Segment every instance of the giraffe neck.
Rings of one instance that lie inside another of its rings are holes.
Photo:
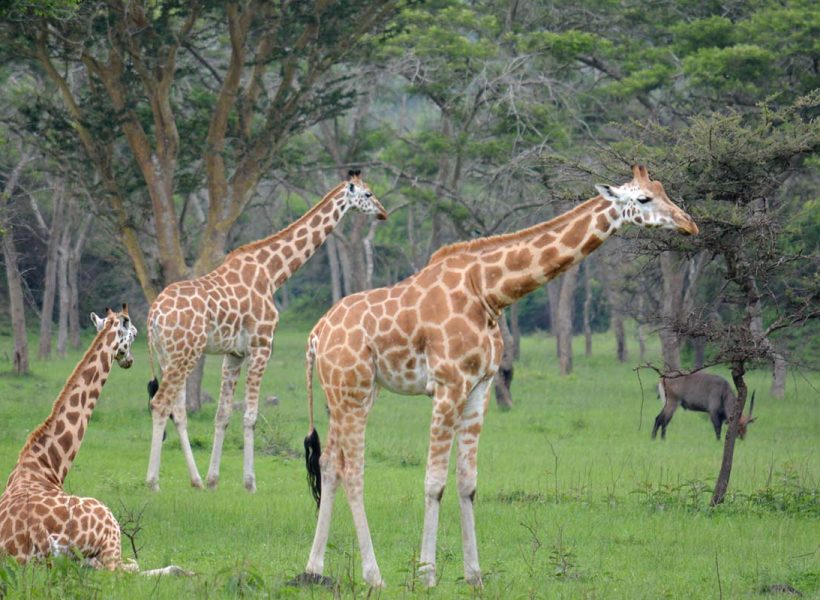
[[[344,187],[347,183],[342,183],[326,194],[323,199],[302,216],[283,230],[271,236],[241,247],[231,253],[229,257],[237,254],[252,255],[255,263],[266,273],[274,288],[278,288],[292,276],[319,248],[338,224],[348,208],[344,200]]]
[[[617,230],[621,223],[621,217],[611,201],[598,196],[553,219],[522,231],[498,238],[498,247],[484,249],[479,255],[482,271],[481,292],[489,307],[497,313],[576,264],[598,247]]]
[[[54,403],[51,413],[43,423],[30,434],[19,456],[17,466],[9,480],[10,483],[15,476],[44,481],[61,487],[78,452],[101,390],[109,374],[114,356],[113,339],[117,333],[112,327],[106,327],[96,336],[87,352],[77,365]]]

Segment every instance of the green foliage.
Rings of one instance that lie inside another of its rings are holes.
[[[703,48],[683,60],[684,73],[688,76],[695,87],[708,88],[718,93],[738,92],[753,95],[772,73],[771,69],[774,56],[767,50],[751,44],[737,44],[727,48]]]

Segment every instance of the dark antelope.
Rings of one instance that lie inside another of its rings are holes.
[[[728,382],[722,377],[712,374],[699,372],[678,377],[662,378],[658,385],[658,393],[665,405],[656,418],[652,432],[652,439],[656,437],[657,429],[661,427],[661,437],[665,438],[666,428],[679,405],[688,410],[709,413],[717,439],[720,440],[723,422],[728,421],[734,410],[737,397]],[[752,416],[754,404],[754,393],[753,391],[748,414],[740,417],[738,434],[741,439],[745,437],[748,425],[755,420]]]

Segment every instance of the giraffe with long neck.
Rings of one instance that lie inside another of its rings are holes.
[[[644,166],[634,166],[633,179],[620,187],[596,186],[600,194],[552,220],[512,233],[455,244],[439,249],[422,270],[394,286],[354,294],[341,300],[324,315],[309,335],[306,356],[310,429],[305,442],[309,478],[319,509],[315,537],[306,570],[307,580],[321,580],[334,496],[340,482],[344,486],[359,541],[364,581],[373,586],[383,585],[366,520],[363,497],[364,437],[367,417],[380,386],[401,394],[426,394],[434,400],[425,483],[425,513],[420,559],[426,584],[434,586],[439,508],[447,477],[451,448],[457,435],[457,491],[460,505],[465,579],[472,584],[481,585],[473,512],[477,478],[476,456],[491,383],[500,363],[503,345],[497,321],[503,309],[583,259],[626,223],[696,234],[698,229],[693,220],[670,200],[659,182],[651,180]],[[314,425],[312,385],[314,362],[329,408],[329,429],[323,453]]]
[[[238,248],[229,254],[221,265],[209,273],[196,279],[173,283],[164,289],[151,305],[148,316],[149,348],[158,359],[162,379],[158,386],[156,378],[149,384],[153,424],[152,441],[146,484],[153,490],[158,490],[161,450],[167,418],[171,416],[177,429],[192,485],[198,488],[204,487],[193,457],[188,436],[185,397],[185,382],[202,354],[224,354],[219,404],[215,417],[215,432],[207,482],[210,488],[217,487],[225,431],[230,420],[234,392],[242,365],[247,362],[244,422],[244,485],[250,491],[255,491],[254,454],[254,429],[257,418],[260,383],[272,350],[272,341],[279,317],[274,301],[274,294],[318,249],[350,208],[385,220],[387,213],[357,171],[350,171],[348,180],[339,184],[304,215],[280,232]]]
[[[63,553],[77,552],[96,568],[136,570],[135,563],[124,563],[121,558],[120,528],[111,511],[98,500],[70,495],[63,490],[64,481],[80,448],[91,417],[114,361],[127,370],[132,364],[131,345],[138,331],[130,322],[126,306],[119,314],[109,310],[104,320],[92,312],[91,317],[98,332],[87,351],[70,376],[55,402],[48,418],[29,435],[0,499],[0,548],[22,563]]]

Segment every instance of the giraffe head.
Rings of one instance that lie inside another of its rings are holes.
[[[133,357],[131,353],[131,346],[137,334],[137,329],[132,323],[129,316],[127,305],[123,304],[122,311],[117,313],[108,308],[104,320],[92,312],[90,316],[95,328],[99,332],[107,328],[115,332],[115,336],[112,344],[114,351],[114,357],[121,368],[130,368],[133,362]]]
[[[372,192],[369,187],[360,177],[362,171],[358,170],[350,170],[348,173],[348,180],[344,190],[344,201],[348,207],[353,208],[366,215],[376,215],[379,220],[385,220],[388,214]]]
[[[667,195],[661,183],[650,179],[646,167],[642,165],[632,165],[633,179],[621,186],[595,185],[602,197],[614,203],[623,223],[632,223],[649,228],[657,227],[676,230],[687,235],[694,235],[698,233],[698,227],[689,215],[673,203]]]

